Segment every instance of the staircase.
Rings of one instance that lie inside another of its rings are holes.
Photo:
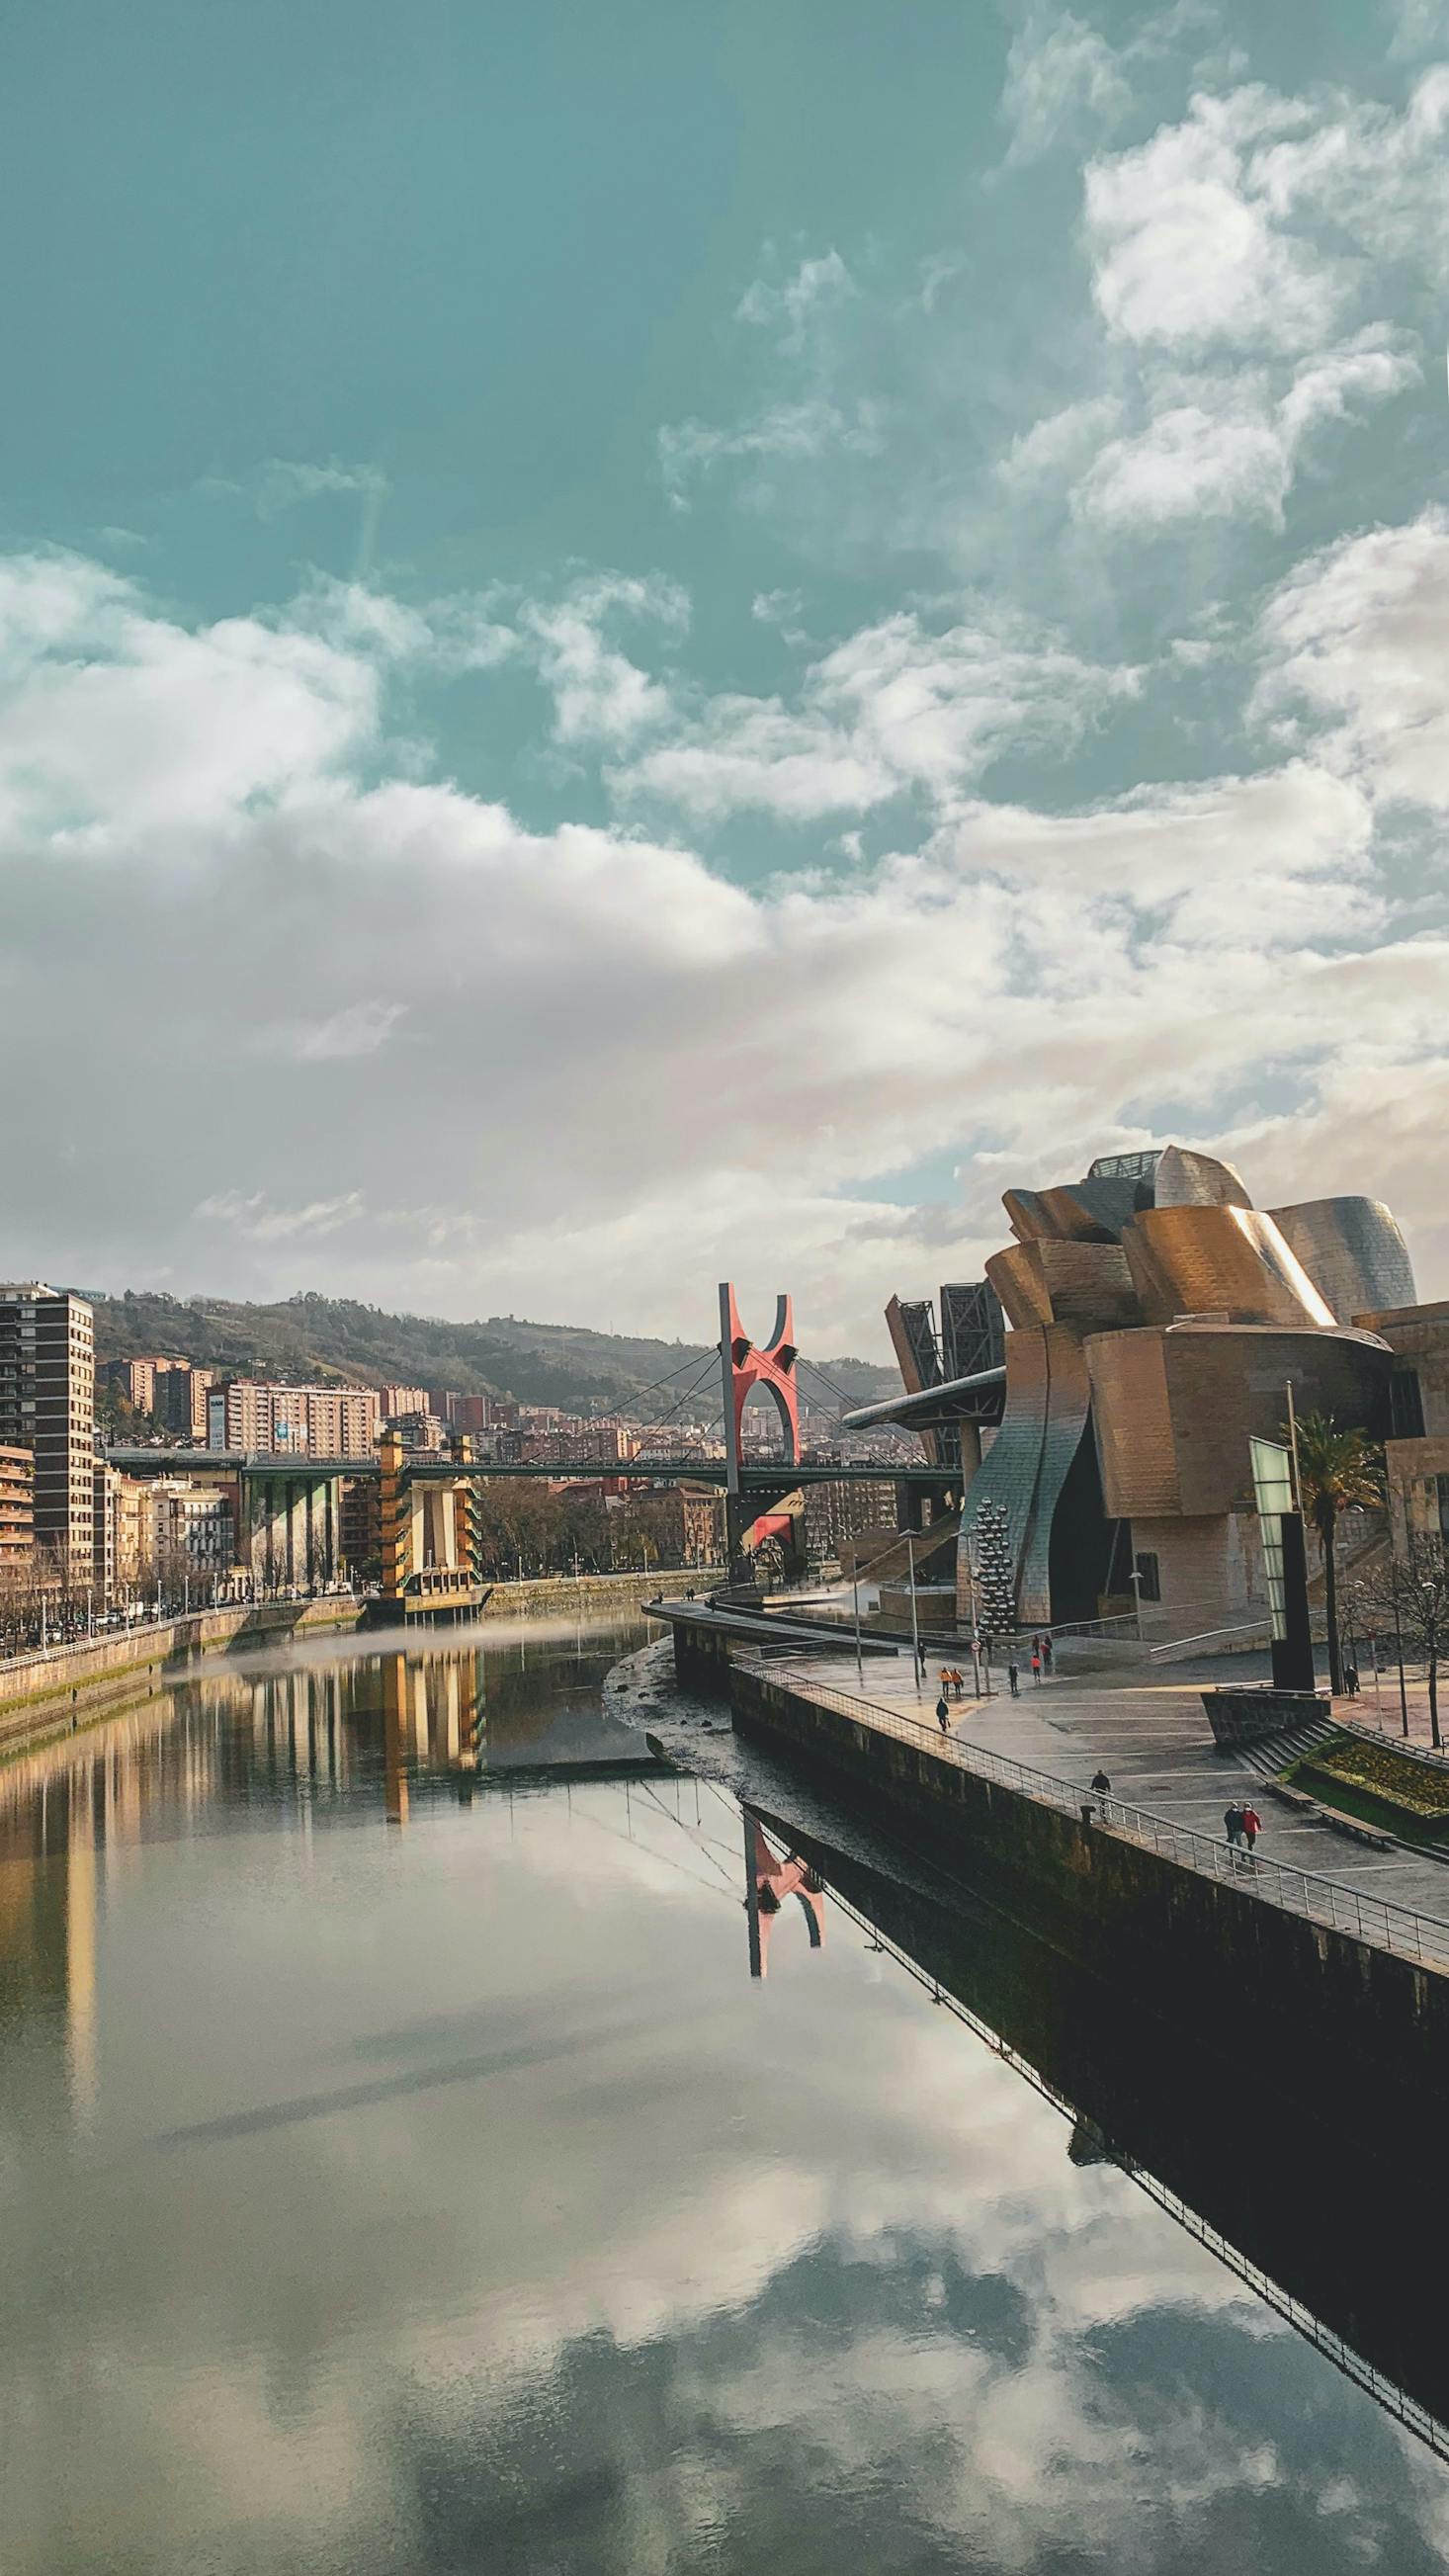
[[[1325,1717],[1309,1720],[1258,1742],[1233,1747],[1236,1758],[1265,1779],[1273,1779],[1315,1750],[1339,1731],[1335,1720]]]

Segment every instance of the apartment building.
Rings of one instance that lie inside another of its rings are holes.
[[[157,1480],[149,1489],[151,1516],[151,1562],[160,1569],[173,1569],[184,1559],[199,1574],[226,1574],[235,1564],[236,1516],[234,1496],[228,1488],[193,1483],[187,1478]]]
[[[382,1420],[389,1420],[406,1415],[428,1413],[431,1409],[428,1391],[422,1387],[397,1384],[387,1384],[377,1391]]]
[[[34,1458],[28,1448],[0,1444],[0,1572],[29,1564],[34,1544]]]
[[[30,1449],[34,1459],[34,1531],[36,1548],[64,1562],[80,1581],[91,1579],[94,1543],[94,1328],[92,1307],[83,1298],[36,1283],[0,1285],[0,1443]]]
[[[376,1390],[283,1384],[236,1379],[212,1386],[207,1397],[207,1446],[214,1450],[248,1451],[336,1457],[371,1455],[380,1425],[380,1399]]]

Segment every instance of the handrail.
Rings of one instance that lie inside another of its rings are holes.
[[[1341,1883],[1220,1842],[1187,1825],[1132,1806],[1113,1795],[1094,1798],[1078,1784],[1035,1771],[989,1749],[937,1732],[932,1719],[903,1716],[877,1702],[834,1690],[805,1673],[794,1672],[789,1685],[802,1696],[954,1764],[977,1777],[1157,1853],[1196,1874],[1235,1886],[1243,1894],[1423,1965],[1449,1969],[1449,1923],[1359,1892]],[[764,1659],[746,1648],[735,1657],[738,1665],[764,1672]],[[778,1677],[783,1659],[769,1663],[770,1677]]]
[[[1272,1613],[1264,1611],[1259,1617],[1240,1623],[1192,1633],[1184,1637],[1163,1640],[1149,1648],[1149,1659],[1156,1660],[1170,1653],[1180,1652],[1184,1648],[1208,1643],[1218,1639],[1259,1633],[1266,1628],[1271,1628]]]

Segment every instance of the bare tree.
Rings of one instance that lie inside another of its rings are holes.
[[[1449,1644],[1449,1563],[1442,1540],[1430,1534],[1410,1531],[1407,1558],[1390,1560],[1365,1587],[1367,1599],[1399,1629],[1404,1637],[1421,1648],[1426,1661],[1432,1744],[1442,1750],[1438,1697],[1439,1668]]]

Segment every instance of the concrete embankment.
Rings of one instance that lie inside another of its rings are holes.
[[[1139,2005],[1176,2021],[1241,2066],[1243,2118],[1251,2121],[1254,2071],[1265,2070],[1323,2116],[1325,2145],[1373,2130],[1386,2111],[1421,2113],[1427,2101],[1449,2109],[1449,1974],[1358,1935],[1334,1929],[1166,1856],[1126,1831],[1109,1831],[945,1758],[925,1737],[918,1746],[812,1698],[767,1670],[734,1665],[729,1692],[738,1729],[828,1775],[850,1798],[897,1811],[935,1857],[1074,1961],[1086,1960],[1117,1987],[1125,2013]]]
[[[299,1604],[259,1603],[206,1611],[45,1650],[13,1661],[0,1670],[0,1753],[69,1728],[73,1713],[89,1723],[182,1676],[206,1655],[231,1649],[282,1646],[294,1637],[356,1624],[359,1606],[350,1599],[334,1597]]]
[[[297,1603],[262,1602],[204,1611],[35,1652],[0,1667],[0,1755],[70,1730],[73,1722],[90,1725],[181,1678],[206,1657],[283,1646],[295,1639],[357,1627],[371,1604],[343,1595]],[[659,1572],[495,1584],[479,1614],[483,1620],[566,1615],[588,1621],[634,1610],[660,1588]],[[447,1627],[409,1622],[418,1645],[439,1646],[447,1642]]]
[[[583,1618],[602,1617],[619,1608],[635,1608],[658,1595],[661,1588],[687,1579],[679,1570],[654,1570],[649,1573],[540,1578],[493,1583],[479,1615],[484,1618],[542,1615],[576,1615]],[[702,1593],[722,1578],[719,1569],[689,1570],[687,1578]]]

